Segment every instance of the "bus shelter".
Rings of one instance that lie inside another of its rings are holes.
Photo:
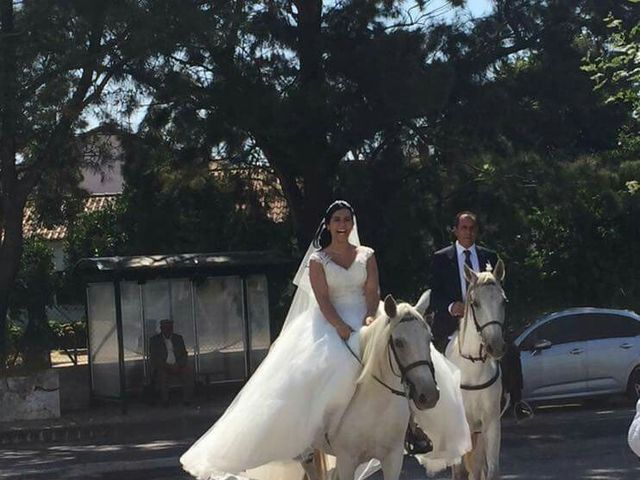
[[[86,285],[86,301],[91,399],[118,399],[126,406],[128,396],[139,394],[150,381],[149,338],[159,333],[160,319],[171,319],[174,323],[174,332],[183,336],[193,371],[197,381],[207,383],[241,382],[247,379],[266,355],[271,343],[269,278],[289,264],[289,260],[273,252],[232,252],[224,253],[92,258],[80,260],[75,267]]]

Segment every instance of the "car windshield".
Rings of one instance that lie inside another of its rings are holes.
[[[513,328],[509,328],[508,331],[508,337],[514,340],[520,336],[526,329],[534,323],[534,321],[530,321],[522,325],[519,325]]]
[[[537,323],[548,316],[550,314],[547,312],[532,317],[528,315],[529,320],[519,324],[515,325],[511,325],[508,322],[507,329],[507,339],[513,341],[519,337],[523,332],[531,326]]]

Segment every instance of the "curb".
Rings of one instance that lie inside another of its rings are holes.
[[[0,430],[0,445],[4,446],[11,445],[16,446],[20,445],[45,444],[60,442],[85,442],[89,440],[97,442],[110,442],[136,439],[153,440],[189,438],[199,436],[207,430],[223,412],[223,408],[198,412],[183,412],[178,416],[164,416],[162,410],[152,411],[153,415],[142,419],[121,417],[112,422],[99,422],[87,424],[79,424],[47,426],[29,426]],[[163,428],[158,428],[161,423]]]
[[[0,432],[0,445],[34,444],[35,443],[51,443],[61,441],[80,441],[89,439],[110,438],[113,429],[111,425],[97,425],[92,427],[72,426],[65,426],[25,429],[9,430]]]

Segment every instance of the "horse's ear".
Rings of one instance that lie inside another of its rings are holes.
[[[385,297],[384,304],[384,310],[386,314],[390,319],[396,317],[397,315],[397,305],[395,300],[391,294],[390,294]]]
[[[477,273],[465,264],[464,267],[464,274],[465,278],[470,285],[472,285],[476,283],[478,278],[478,273]]]
[[[424,316],[426,311],[430,304],[430,300],[431,290],[426,290],[421,296],[418,301],[414,307],[422,316]]]
[[[499,259],[494,269],[493,270],[493,274],[496,279],[501,283],[503,283],[505,276],[505,267],[503,262],[502,259]]]

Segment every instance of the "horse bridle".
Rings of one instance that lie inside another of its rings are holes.
[[[402,384],[409,386],[409,392],[397,390],[390,386],[374,375],[371,376],[380,384],[389,390],[393,394],[406,398],[408,393],[413,393],[415,390],[415,386],[407,376],[408,372],[413,369],[423,365],[428,366],[435,384],[437,387],[434,364],[431,360],[421,360],[413,362],[406,366],[401,363],[394,345],[393,338],[393,334],[391,334],[388,341],[387,350],[388,360],[392,373],[400,379]],[[346,341],[344,341],[345,346],[358,362],[362,365],[362,361],[352,350]],[[395,372],[391,360],[391,352],[392,352],[396,363],[400,370],[399,374]],[[408,321],[419,320],[415,317],[405,317],[397,323],[410,322]]]
[[[437,386],[437,383],[433,361],[429,360],[420,360],[405,366],[400,362],[393,339],[393,334],[391,334],[389,338],[388,344],[400,371],[400,375],[394,372],[389,353],[389,362],[392,372],[401,379],[401,383],[408,385],[411,393],[415,391],[415,386],[407,376],[409,371],[420,366],[426,365],[430,371],[435,385]],[[416,317],[411,316],[402,318],[398,323],[413,321],[419,321]]]
[[[498,321],[493,320],[486,323],[482,325],[479,324],[476,313],[475,308],[472,302],[467,303],[467,308],[471,310],[472,314],[472,319],[474,323],[475,328],[478,334],[482,337],[482,331],[486,328],[492,325],[498,325],[504,334],[504,324]],[[484,352],[484,343],[481,341],[477,358],[471,355],[462,354],[461,342],[458,342],[459,352],[460,356],[465,359],[474,362],[478,361],[483,362],[487,360],[488,354]]]
[[[474,303],[471,299],[473,293],[470,287],[467,293],[467,300],[465,303],[465,310],[470,309],[475,328],[481,339],[478,356],[467,355],[462,353],[461,340],[458,340],[458,345],[459,355],[463,358],[472,362],[480,361],[482,364],[487,360],[488,354],[484,352],[484,344],[482,340],[482,331],[486,328],[492,325],[499,325],[504,335],[504,324],[501,322],[493,320],[481,325],[479,324],[475,310]],[[495,374],[485,383],[478,385],[469,385],[461,384],[460,388],[464,390],[481,390],[487,388],[496,382],[500,375],[500,369],[498,365]]]

